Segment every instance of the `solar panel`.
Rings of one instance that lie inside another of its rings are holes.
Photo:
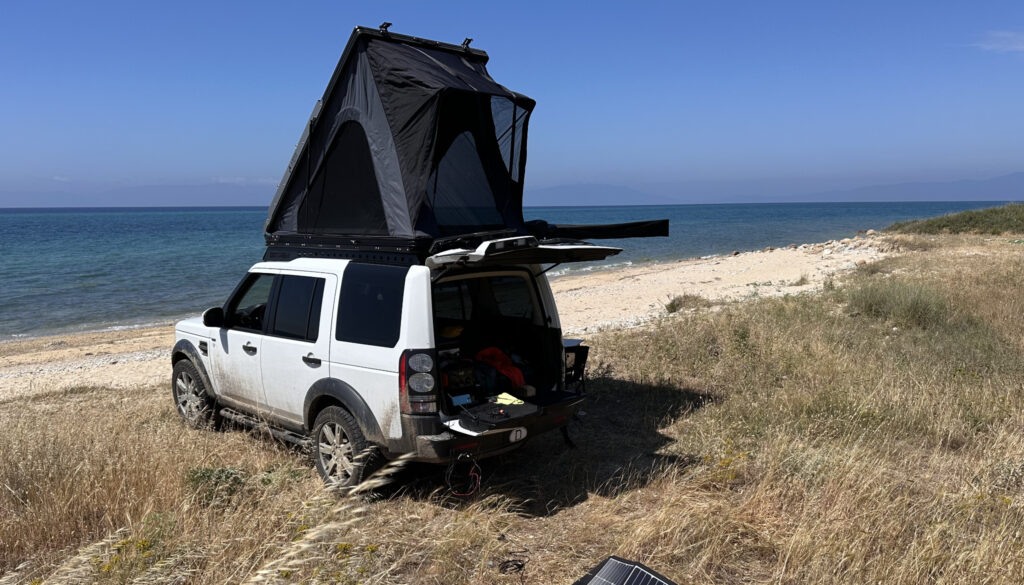
[[[650,569],[640,564],[613,556],[606,559],[600,564],[592,569],[584,576],[573,584],[575,585],[677,585]]]

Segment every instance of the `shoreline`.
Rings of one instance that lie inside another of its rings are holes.
[[[768,247],[764,249],[626,266],[611,270],[569,275],[550,280],[557,301],[564,334],[581,334],[641,325],[674,312],[665,307],[674,297],[688,297],[710,307],[762,297],[771,297],[817,292],[830,280],[861,265],[879,260],[892,254],[892,246],[872,229],[853,238],[806,244],[791,244],[782,248]]]
[[[848,241],[866,240],[863,233],[858,233],[856,237],[819,243],[795,244],[777,248],[769,246],[764,249],[741,250],[725,253],[667,259],[628,260],[606,264],[597,264],[585,268],[575,269],[568,267],[562,271],[557,269],[546,272],[554,290],[556,282],[568,279],[586,278],[595,275],[620,272],[636,269],[656,269],[703,261],[713,261],[740,256],[778,250],[796,249],[803,250],[816,247],[819,251],[823,246]],[[63,339],[70,336],[107,334],[165,328],[173,326],[177,321],[199,315],[200,313],[187,313],[174,317],[169,317],[156,320],[144,319],[134,322],[100,325],[84,324],[72,329],[61,331],[44,330],[37,333],[17,333],[5,338],[0,338],[0,359],[4,354],[2,347],[8,344],[27,342],[43,339]],[[874,230],[868,230],[873,235],[877,235]]]
[[[887,242],[871,233],[864,237],[743,252],[726,255],[644,263],[564,275],[550,279],[564,335],[575,336],[613,329],[636,327],[673,314],[664,306],[677,295],[699,300],[698,306],[716,310],[720,305],[763,297],[813,293],[821,289],[829,280],[864,263],[880,260],[893,252]],[[149,323],[95,331],[69,332],[0,341],[0,404],[20,396],[64,391],[76,387],[98,386],[116,389],[164,384],[170,377],[169,352],[173,345],[173,322]],[[682,306],[680,313],[697,309]]]

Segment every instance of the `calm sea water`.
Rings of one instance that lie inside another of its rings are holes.
[[[65,332],[108,329],[165,322],[221,304],[248,267],[261,259],[264,246],[262,231],[266,208],[151,208],[147,209],[120,209],[0,210],[0,340]],[[929,202],[913,203],[761,204],[546,208],[527,208],[527,219],[542,218],[552,223],[606,223],[669,218],[671,237],[601,242],[625,249],[603,265],[631,263],[699,256],[853,236],[858,230],[879,229],[898,221],[996,205],[1002,202]],[[601,269],[602,265],[573,266],[570,271]]]

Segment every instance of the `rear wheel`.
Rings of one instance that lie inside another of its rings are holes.
[[[340,406],[330,406],[325,408],[317,415],[313,430],[313,445],[312,454],[316,469],[327,484],[342,486],[355,486],[363,480],[366,471],[370,466],[371,448],[352,415]]]
[[[218,420],[215,402],[208,393],[202,378],[199,374],[194,364],[188,359],[182,359],[174,364],[172,379],[172,393],[176,409],[188,426],[198,429],[212,429],[217,426]]]

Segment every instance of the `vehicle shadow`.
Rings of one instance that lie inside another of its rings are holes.
[[[599,377],[588,381],[588,394],[580,416],[569,425],[569,434],[574,446],[567,444],[560,433],[554,432],[532,438],[521,448],[509,454],[480,461],[480,489],[470,498],[452,497],[448,479],[457,490],[468,490],[473,482],[469,478],[470,464],[463,463],[455,467],[449,477],[447,468],[414,464],[396,475],[392,487],[377,494],[382,497],[441,498],[455,507],[476,496],[496,495],[508,497],[522,514],[546,516],[586,500],[591,493],[609,497],[644,486],[661,470],[668,466],[685,467],[698,462],[697,456],[659,453],[675,440],[660,431],[669,422],[700,408],[712,401],[711,395],[690,388],[634,383],[607,377]]]

